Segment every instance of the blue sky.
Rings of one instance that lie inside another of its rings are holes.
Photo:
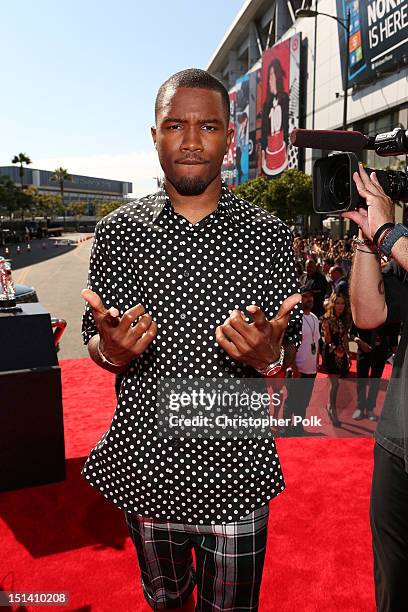
[[[244,0],[178,0],[171,2],[164,0],[72,0],[63,3],[41,0],[9,3],[3,7],[0,47],[2,51],[2,94],[0,98],[0,165],[9,165],[13,154],[26,152],[33,161],[32,167],[50,169],[63,165],[71,172],[133,181],[135,194],[141,195],[154,189],[153,177],[159,171],[150,137],[150,128],[154,120],[153,109],[156,92],[161,83],[174,72],[191,66],[204,68],[241,7]]]

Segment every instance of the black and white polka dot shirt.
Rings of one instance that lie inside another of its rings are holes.
[[[224,184],[217,209],[194,225],[176,212],[164,190],[124,205],[101,219],[96,227],[89,268],[88,287],[98,293],[107,309],[114,305],[121,314],[140,302],[158,324],[158,335],[143,354],[131,362],[124,374],[116,408],[110,427],[92,450],[81,472],[88,482],[120,509],[157,520],[197,524],[223,524],[239,520],[280,493],[285,485],[273,437],[253,438],[183,438],[176,440],[155,435],[155,391],[158,378],[251,378],[260,376],[252,367],[232,359],[215,341],[215,328],[223,323],[233,309],[245,310],[252,303],[259,305],[269,319],[273,317],[284,299],[299,289],[294,266],[291,232],[285,224],[267,211],[236,197]],[[295,306],[285,337],[298,347],[301,340],[301,308]],[[82,322],[82,334],[85,345],[97,331],[90,308],[86,304]]]

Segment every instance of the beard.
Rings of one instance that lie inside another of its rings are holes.
[[[193,196],[202,194],[205,190],[211,181],[207,181],[203,179],[196,177],[183,177],[176,181],[171,181],[171,182],[179,194],[185,196]]]

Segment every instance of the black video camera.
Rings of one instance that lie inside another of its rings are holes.
[[[316,213],[325,214],[336,214],[367,206],[365,200],[359,196],[353,177],[354,172],[358,172],[358,159],[355,153],[365,149],[373,150],[380,156],[392,156],[408,154],[408,130],[396,127],[393,131],[372,137],[365,136],[359,132],[354,131],[294,130],[291,135],[291,142],[296,146],[339,151],[343,151],[318,160],[314,163],[312,176],[313,182],[313,205]],[[397,201],[408,202],[408,177],[405,172],[393,170],[375,170],[379,182],[387,195],[392,199]],[[369,175],[374,169],[365,168]]]

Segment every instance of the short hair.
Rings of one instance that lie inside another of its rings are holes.
[[[169,77],[160,87],[157,94],[155,102],[155,118],[157,119],[158,114],[162,109],[164,97],[168,88],[201,88],[219,92],[221,96],[225,111],[226,122],[228,126],[230,114],[230,101],[228,92],[224,85],[216,78],[209,73],[203,70],[195,68],[189,68],[176,73]]]
[[[335,265],[331,268],[330,272],[336,272],[342,275],[344,275],[344,271],[342,267],[339,265]]]

